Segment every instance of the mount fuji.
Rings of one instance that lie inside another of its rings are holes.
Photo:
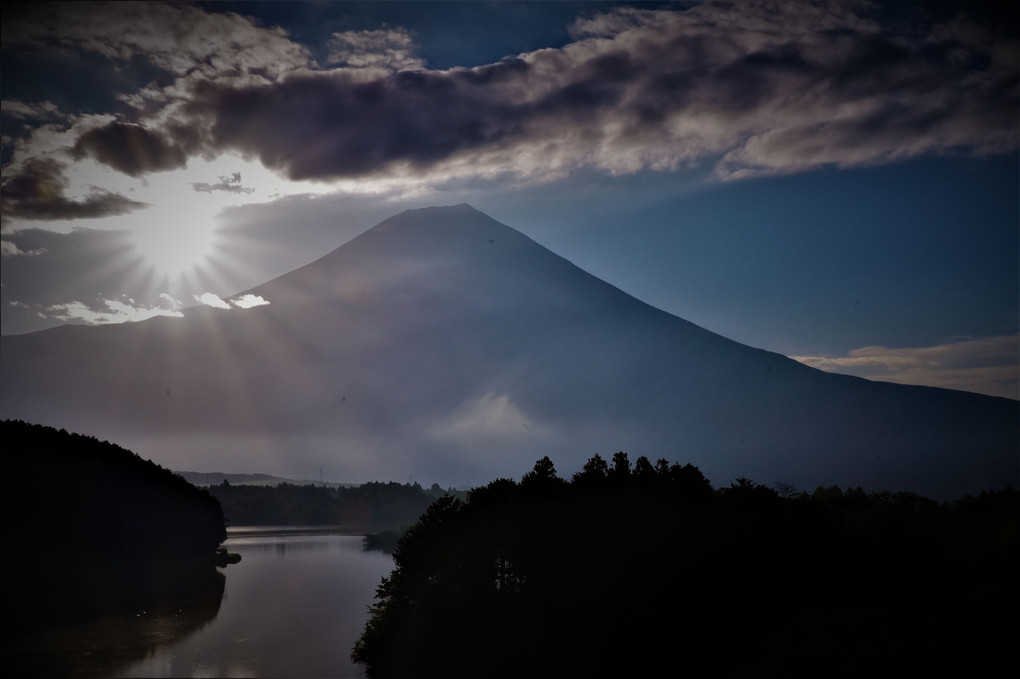
[[[718,486],[742,475],[767,485],[781,480],[808,491],[821,484],[910,491],[941,499],[1020,482],[1020,404],[1012,400],[941,389],[882,383],[822,372],[777,354],[741,345],[646,304],[580,269],[516,231],[465,205],[410,210],[387,220],[312,263],[245,292],[269,303],[249,308],[191,307],[179,318],[159,317],[131,324],[63,327],[0,339],[0,416],[65,428],[109,440],[175,469],[256,471],[298,478],[317,477],[322,467],[331,478],[347,481],[408,479],[452,485],[480,484],[501,476],[518,477],[546,454],[567,477],[592,455],[616,452],[694,463]]]

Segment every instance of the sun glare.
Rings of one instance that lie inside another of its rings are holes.
[[[211,211],[193,208],[189,210],[164,208],[164,214],[133,230],[135,247],[157,274],[172,279],[184,276],[202,267],[213,253],[215,242],[215,222]]]

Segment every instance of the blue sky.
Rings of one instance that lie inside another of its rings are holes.
[[[817,367],[865,376],[1018,397],[1020,214],[1020,44],[1016,11],[978,3],[756,3],[408,2],[221,2],[167,5],[6,4],[3,11],[3,118],[2,333],[15,335],[64,323],[122,322],[178,313],[181,307],[231,295],[313,260],[402,209],[467,202],[638,298],[737,341],[792,356]]]

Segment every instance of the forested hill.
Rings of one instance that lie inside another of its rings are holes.
[[[753,677],[937,677],[990,676],[1015,663],[1020,587],[1020,494],[1010,488],[941,504],[909,492],[866,493],[858,488],[821,487],[809,495],[787,487],[781,493],[741,477],[727,488],[713,488],[697,467],[639,458],[633,466],[622,451],[607,461],[596,455],[570,481],[558,478],[550,458],[544,458],[519,482],[504,478],[472,491],[464,502],[450,496],[439,500],[401,537],[394,552],[395,570],[377,589],[378,602],[352,655],[370,677],[577,677],[674,676]]]
[[[57,627],[111,615],[185,609],[201,612],[204,620],[214,616],[223,593],[224,578],[215,566],[227,557],[216,549],[226,536],[223,512],[216,498],[169,471],[118,446],[94,438],[19,421],[1,421],[0,426],[0,456],[5,484],[0,503],[7,558],[1,604],[5,613],[5,640],[41,629]]]
[[[43,543],[60,545],[62,551],[84,556],[91,553],[158,554],[213,554],[226,535],[222,509],[215,498],[170,471],[116,445],[87,436],[18,421],[4,421],[0,424],[2,436],[2,466],[7,483],[2,498],[6,534],[25,544]]]

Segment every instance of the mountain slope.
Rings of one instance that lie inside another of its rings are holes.
[[[322,467],[343,480],[419,478],[454,485],[483,482],[500,475],[518,476],[547,453],[567,475],[593,454],[619,451],[696,463],[718,486],[741,474],[765,483],[784,480],[804,488],[833,483],[911,490],[941,497],[1017,482],[1018,402],[959,392],[886,384],[816,371],[782,356],[740,345],[636,300],[481,213],[463,205],[408,211],[391,218],[315,262],[248,291],[271,302],[248,310],[188,309],[183,319],[160,318],[119,326],[67,327],[2,339],[0,414],[108,437],[173,467],[237,469],[306,477]]]

